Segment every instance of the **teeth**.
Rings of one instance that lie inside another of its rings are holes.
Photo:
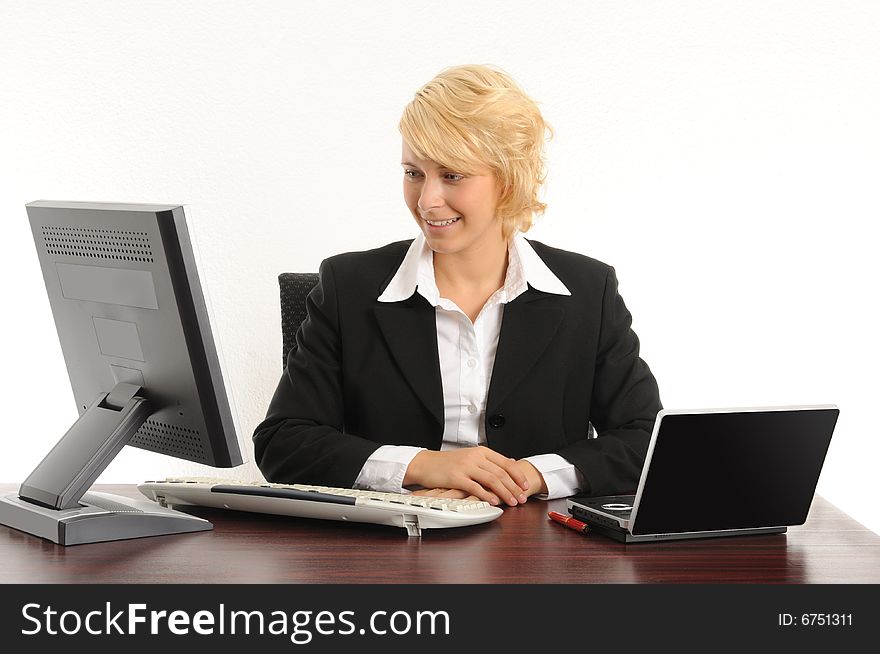
[[[457,221],[461,217],[456,217],[451,219],[443,221],[432,221],[426,220],[430,225],[435,226],[444,226],[452,224]]]

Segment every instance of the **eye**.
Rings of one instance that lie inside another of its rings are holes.
[[[414,170],[410,170],[406,169],[408,170],[404,170],[404,174],[405,178],[412,180],[414,180],[420,173]]]
[[[460,181],[464,179],[464,175],[452,173],[448,173],[443,176],[446,178],[450,181]]]

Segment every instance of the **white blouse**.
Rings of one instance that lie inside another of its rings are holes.
[[[408,250],[397,272],[377,301],[395,302],[407,299],[416,291],[435,307],[438,348],[444,404],[444,428],[441,451],[486,444],[485,415],[487,395],[499,339],[504,306],[527,290],[529,285],[544,292],[565,295],[572,294],[544,263],[520,233],[510,240],[507,272],[503,286],[488,299],[474,322],[452,301],[440,296],[434,276],[433,253],[421,233]],[[382,445],[370,456],[355,481],[355,487],[390,492],[409,492],[401,486],[409,463],[424,447]],[[559,455],[547,453],[526,457],[543,476],[548,489],[548,494],[534,496],[542,499],[553,499],[573,495],[583,487],[583,477],[574,465]]]

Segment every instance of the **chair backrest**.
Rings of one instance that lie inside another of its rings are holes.
[[[296,345],[295,336],[301,324],[307,316],[306,299],[309,293],[317,283],[319,278],[318,273],[281,273],[279,277],[282,335],[283,342],[282,349],[282,366],[286,366],[289,353]]]

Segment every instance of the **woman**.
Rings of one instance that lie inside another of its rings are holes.
[[[265,477],[272,481],[468,497],[514,506],[534,495],[548,499],[576,494],[611,494],[635,489],[660,401],[656,381],[641,358],[629,313],[618,293],[614,269],[596,260],[525,239],[523,235],[546,206],[536,198],[544,180],[543,149],[547,127],[536,105],[505,72],[474,65],[447,69],[421,88],[404,111],[399,127],[403,138],[404,199],[420,230],[419,237],[373,250],[338,255],[322,262],[319,282],[307,300],[308,313],[266,416],[254,433],[256,459]],[[592,422],[599,437],[588,438]]]

